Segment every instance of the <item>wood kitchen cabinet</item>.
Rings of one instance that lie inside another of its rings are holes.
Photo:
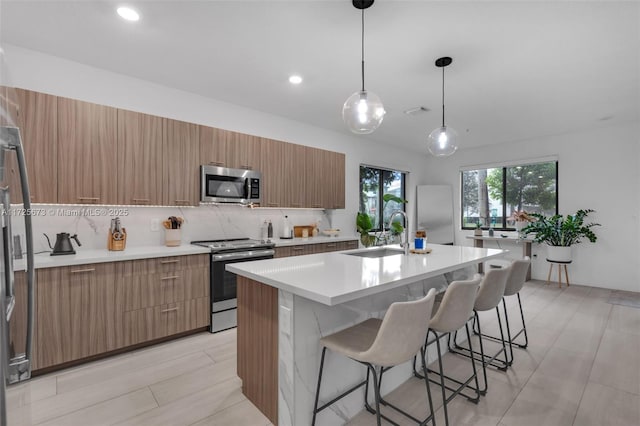
[[[57,123],[57,97],[42,93],[20,89],[12,89],[14,99],[10,104],[15,107],[14,117],[17,121],[16,125],[20,128],[27,167],[27,172],[30,190],[31,202],[40,203],[58,203],[57,194]],[[21,204],[23,202],[16,153],[10,153],[6,156],[9,185],[11,189],[11,203]]]
[[[228,142],[227,149],[227,161],[229,165],[228,167],[241,169],[254,170],[259,170],[261,165],[260,161],[261,157],[261,144],[262,140],[260,137],[236,132],[230,132],[232,133]]]
[[[263,139],[261,148],[262,150],[260,171],[262,172],[261,191],[262,200],[261,205],[265,207],[288,207],[287,193],[286,188],[291,177],[285,167],[287,143],[269,139]]]
[[[117,110],[118,127],[117,150],[117,196],[118,204],[127,205],[160,205],[164,202],[162,196],[163,156],[163,123],[162,118],[145,114],[123,110]]]
[[[284,246],[276,247],[274,257],[277,258],[305,255],[353,249],[355,249],[359,247],[357,240],[352,240],[348,241],[342,241],[318,243],[303,244],[290,246]]]
[[[117,348],[116,341],[117,330],[121,321],[116,314],[115,305],[115,263],[102,263],[43,269],[37,270],[38,289],[36,303],[36,330],[37,348],[34,352],[35,356],[35,369],[40,369],[110,351]]]
[[[284,149],[284,184],[283,207],[302,208],[307,205],[307,179],[306,170],[308,166],[306,162],[306,147],[299,145],[290,143],[286,143]]]
[[[117,109],[77,100],[57,97],[58,116],[58,147],[57,152],[58,202],[76,204],[116,204],[117,148]]]
[[[194,206],[199,204],[200,153],[199,138],[199,125],[168,119],[164,119],[163,146],[163,169],[164,205],[173,206]]]
[[[119,346],[128,346],[207,326],[210,322],[209,285],[209,254],[118,262],[118,310],[123,317],[124,325],[118,338]]]
[[[306,169],[305,180],[306,195],[305,206],[309,208],[320,208],[333,209],[344,208],[345,204],[345,190],[344,186],[345,178],[345,155],[340,153],[307,147],[306,152],[305,165]]]
[[[227,155],[227,148],[231,143],[229,142],[232,138],[232,132],[226,130],[203,126],[199,126],[199,138],[200,160],[200,165],[206,165],[222,167],[230,167]]]

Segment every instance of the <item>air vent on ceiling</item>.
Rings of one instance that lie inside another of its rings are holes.
[[[426,107],[422,106],[418,106],[418,107],[411,108],[403,111],[406,115],[415,116],[429,111],[431,110]]]

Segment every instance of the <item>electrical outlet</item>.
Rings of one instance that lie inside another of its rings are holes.
[[[152,232],[156,232],[160,231],[160,219],[154,218],[155,219],[151,219],[150,228],[150,229]]]

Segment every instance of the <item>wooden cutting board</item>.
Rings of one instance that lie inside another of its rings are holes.
[[[432,252],[432,250],[431,248],[421,249],[416,249],[412,248],[411,250],[410,248],[410,252],[414,254],[428,254]]]

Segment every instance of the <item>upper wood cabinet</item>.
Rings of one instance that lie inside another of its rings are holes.
[[[227,149],[232,133],[226,130],[203,126],[199,126],[200,154],[200,164],[222,167],[230,167],[227,156]]]
[[[135,112],[123,110],[118,110],[118,133],[117,154],[118,158],[117,175],[117,198],[119,204],[130,205],[159,205],[163,203],[162,193],[163,159],[163,123],[162,118]]]
[[[164,118],[163,147],[163,170],[164,204],[172,206],[189,205],[199,205],[199,179],[200,175],[199,168],[200,164],[199,129],[199,125]]]
[[[232,134],[227,137],[227,155],[226,153],[228,167],[242,169],[255,170],[259,170],[261,163],[261,137],[234,132],[228,132]]]
[[[288,202],[286,195],[286,185],[291,176],[285,168],[285,151],[288,144],[279,141],[268,139],[263,139],[261,146],[261,165],[259,168],[262,174],[261,187],[262,206],[269,207],[283,207],[287,206]]]
[[[287,207],[300,208],[306,207],[307,201],[307,176],[306,172],[307,166],[306,147],[296,144],[286,143],[284,150],[284,175],[285,175],[283,184],[284,190],[284,202],[283,206]]]
[[[328,177],[330,182],[330,193],[326,194],[325,204],[325,208],[334,209],[345,209],[345,172],[346,168],[345,159],[345,154],[341,153],[327,151],[329,159],[328,163],[330,172]]]
[[[58,147],[57,152],[58,202],[76,204],[116,204],[117,144],[117,110],[113,108],[66,98],[58,98]]]
[[[16,126],[20,128],[27,169],[31,201],[37,203],[57,203],[57,197],[57,100],[55,96],[21,89],[10,89],[14,91],[15,102],[11,102],[11,106],[15,107]],[[7,155],[8,182],[11,189],[11,203],[23,203],[16,155],[12,153]]]

